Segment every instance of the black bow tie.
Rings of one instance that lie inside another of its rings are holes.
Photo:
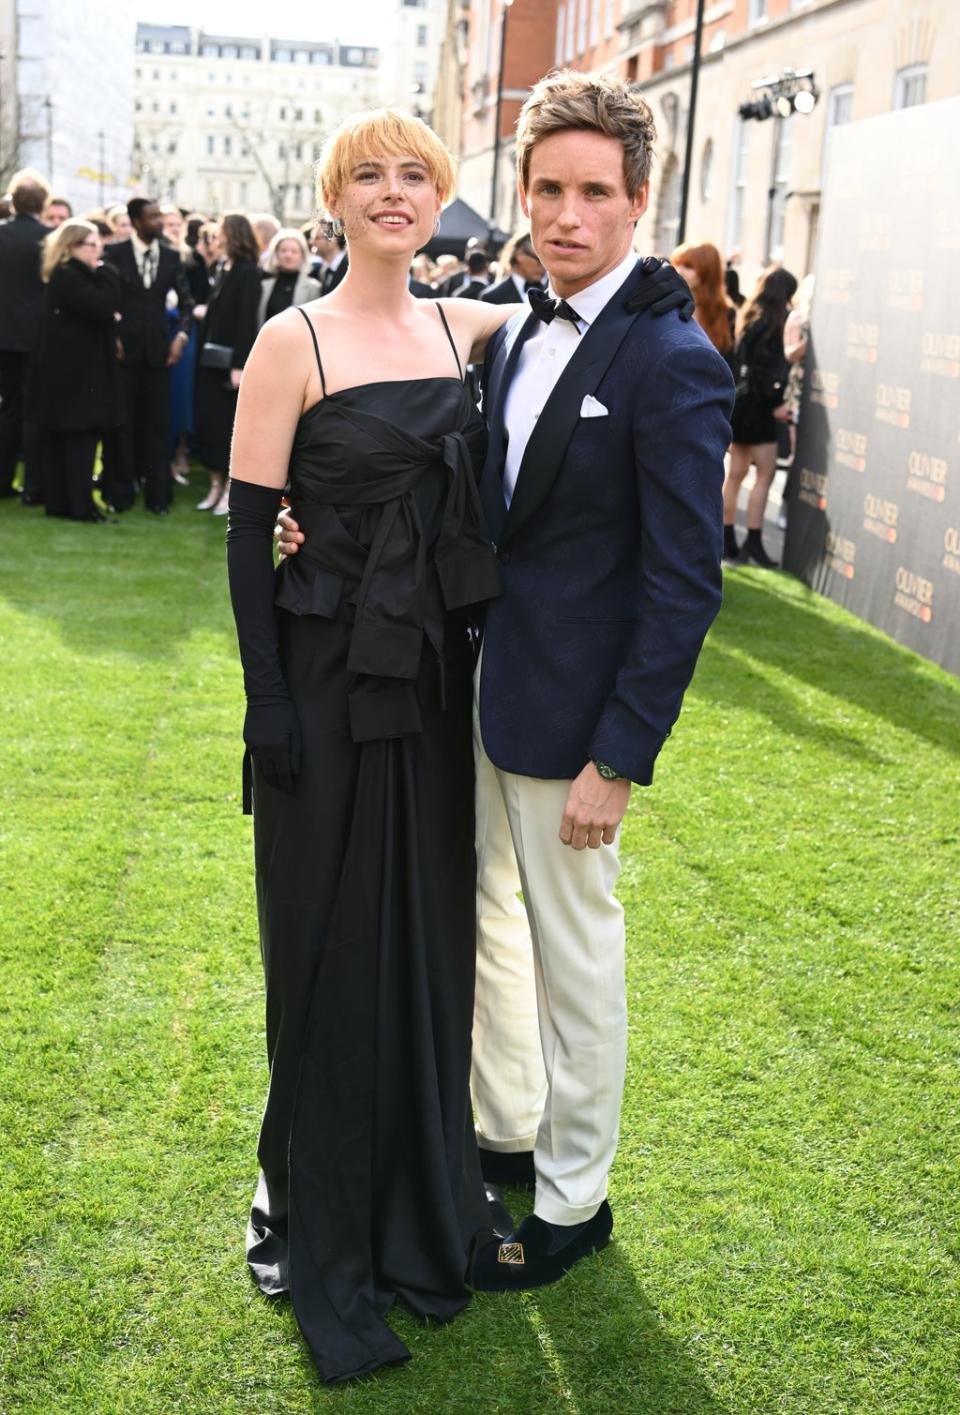
[[[579,334],[579,317],[575,310],[564,300],[556,300],[552,298],[542,289],[530,289],[528,293],[528,299],[533,313],[546,324],[550,323],[557,317],[568,320],[572,323]]]

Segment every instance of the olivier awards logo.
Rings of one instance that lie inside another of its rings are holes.
[[[824,559],[828,569],[848,580],[853,580],[855,571],[856,545],[854,541],[828,530],[825,540],[825,554]]]
[[[848,323],[846,355],[848,359],[874,364],[878,359],[880,330],[879,325],[870,323]]]
[[[850,303],[854,274],[852,270],[844,267],[834,267],[825,270],[820,281],[817,297],[827,304],[844,305]]]
[[[924,624],[929,624],[933,616],[933,607],[934,587],[931,581],[902,566],[898,566],[895,579],[896,587],[894,602],[898,607]]]
[[[960,378],[960,334],[951,334],[930,331],[922,336],[920,369],[924,372],[953,379]]]
[[[946,569],[960,576],[960,528],[953,526],[948,526],[945,531],[944,538],[944,545],[945,551],[942,564]]]
[[[812,370],[810,389],[810,401],[821,406],[831,409],[837,409],[839,402],[840,377],[838,373],[818,368]]]
[[[867,439],[865,434],[844,428],[838,428],[836,434],[836,446],[835,457],[837,464],[862,474],[866,467]]]
[[[909,427],[912,397],[912,390],[906,386],[884,383],[877,384],[874,416],[878,421],[904,429]]]
[[[858,243],[861,251],[887,252],[891,244],[892,216],[889,212],[866,212],[861,213],[858,231]]]
[[[923,308],[924,280],[924,273],[922,269],[893,269],[888,274],[887,297],[887,306],[892,309],[917,312]]]
[[[907,489],[939,504],[945,500],[948,466],[946,460],[926,453],[914,450],[910,452],[908,459]]]
[[[800,468],[798,499],[802,502],[819,511],[825,511],[827,507],[827,495],[828,477],[824,474],[815,472],[807,468]]]
[[[864,498],[864,513],[863,530],[891,544],[897,540],[898,504],[869,492]]]

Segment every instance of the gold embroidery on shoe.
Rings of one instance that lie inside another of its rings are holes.
[[[504,1264],[525,1265],[523,1243],[513,1242],[511,1243],[502,1243],[498,1250],[498,1262]]]

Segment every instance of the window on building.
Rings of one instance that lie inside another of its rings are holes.
[[[154,114],[159,114],[160,108],[159,102],[156,100],[154,100],[151,107]]]
[[[294,156],[297,161],[303,161],[303,145],[299,141],[294,148]]]
[[[606,0],[606,16],[604,30],[606,38],[610,38],[615,34],[616,18],[616,0]]]
[[[793,117],[777,118],[769,201],[767,245],[766,257],[768,261],[782,261],[784,252],[784,238],[787,198],[790,185],[790,173],[792,158]]]
[[[322,120],[322,112],[320,108],[314,108],[313,113],[313,120],[315,124],[320,124]]]
[[[415,84],[419,85],[419,91],[422,93],[427,83],[428,77],[428,68],[426,63],[422,62],[416,62],[412,67],[412,73]]]
[[[708,138],[704,146],[701,162],[701,181],[700,185],[701,199],[705,202],[709,201],[713,195],[714,185],[714,146],[712,138]]]
[[[207,135],[206,140],[206,149],[207,155],[214,156],[215,148],[215,139],[213,135]]]
[[[233,115],[232,103],[227,103],[224,107],[224,116],[229,119],[232,119]]]
[[[248,181],[240,181],[239,186],[240,196],[239,200],[242,207],[246,207],[248,203]]]
[[[177,105],[176,101],[171,101],[168,106],[168,111],[171,116],[176,115],[177,111]]]
[[[177,72],[174,68],[168,71],[168,78],[172,81],[177,81]]]
[[[279,117],[281,121],[286,120],[288,111],[286,105],[281,105],[279,112]]]
[[[135,102],[135,111],[139,113],[142,109],[143,105],[141,100],[137,99]]]
[[[923,63],[908,66],[899,70],[896,75],[895,82],[893,108],[898,109],[924,104],[927,73],[927,65]]]
[[[567,15],[566,40],[564,58],[568,61],[574,57],[575,45],[576,5],[578,0],[567,0]]]
[[[299,122],[303,120],[303,108],[296,108],[294,111],[294,120]]]
[[[241,46],[239,53],[239,57],[244,60],[256,60],[258,57],[258,52],[255,46]]]
[[[232,137],[226,134],[223,138],[223,152],[224,156],[232,156]]]
[[[750,122],[743,119],[738,116],[735,121],[733,144],[732,183],[727,226],[726,246],[728,253],[739,248],[742,238],[743,217],[745,204],[750,138]]]
[[[167,151],[169,155],[176,155],[178,145],[176,140],[169,140]]]
[[[221,47],[220,56],[225,59],[238,59],[238,49],[236,45],[229,44]]]
[[[355,65],[363,63],[363,51],[356,48],[351,48],[346,51],[346,59],[349,64]]]
[[[591,47],[595,46],[599,42],[600,34],[600,17],[602,0],[592,0],[590,18],[589,43]]]
[[[425,47],[427,44],[428,26],[424,24],[418,24],[416,28],[416,43],[417,47]]]
[[[174,54],[185,54],[188,52],[186,42],[177,40],[179,41],[173,41],[170,46],[170,52]]]
[[[754,26],[766,22],[768,18],[768,0],[749,0],[748,7],[748,26]]]
[[[577,54],[583,54],[586,47],[587,23],[587,8],[592,0],[578,0],[577,39]]]
[[[292,203],[295,210],[299,211],[302,204],[302,186],[299,182],[292,186]]]
[[[424,8],[425,6],[426,0],[403,0],[404,7],[413,8]]]
[[[159,69],[154,69],[152,72],[152,78],[155,80],[159,80],[161,76],[161,73]]]
[[[135,68],[134,73],[135,79],[140,79],[142,75],[142,70],[139,68]]]
[[[321,145],[315,143],[312,148],[312,161],[316,162],[319,161],[321,154]]]
[[[164,53],[164,45],[162,41],[152,40],[149,45],[150,51],[154,53]]]
[[[557,9],[557,13],[554,64],[559,65],[563,63],[564,48],[566,7],[562,0]]]
[[[657,235],[656,250],[670,252],[677,244],[677,236],[679,228],[681,193],[680,171],[679,162],[675,154],[671,153],[666,159],[661,183],[657,216]]]
[[[308,64],[310,61],[310,51],[303,49],[298,49],[294,51],[294,62],[298,64]]]
[[[202,57],[219,57],[219,49],[217,45],[208,43],[201,44],[200,52]]]
[[[278,142],[278,158],[281,160],[285,160],[287,156],[287,145],[283,142]]]
[[[288,63],[292,61],[291,51],[286,48],[279,48],[274,51],[273,57],[275,62]]]
[[[216,111],[213,105],[209,105],[206,110],[208,118],[214,118],[216,115]]]

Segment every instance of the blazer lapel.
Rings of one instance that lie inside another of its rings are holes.
[[[621,286],[582,337],[580,345],[553,388],[527,444],[518,472],[515,489],[502,531],[502,539],[506,540],[536,511],[546,497],[563,461],[567,446],[579,422],[582,400],[599,386],[636,316],[625,311],[624,299],[640,276],[634,272]]]
[[[509,327],[491,362],[490,375],[484,398],[484,409],[488,430],[488,446],[480,485],[481,497],[491,538],[495,543],[500,537],[507,511],[503,495],[503,474],[506,443],[504,413],[507,392],[516,369],[523,344],[539,323],[532,313],[524,320],[517,319],[515,328]]]

